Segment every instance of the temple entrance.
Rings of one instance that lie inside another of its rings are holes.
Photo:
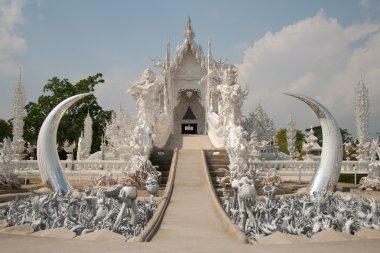
[[[200,104],[200,91],[196,89],[183,89],[178,92],[178,103],[174,110],[174,133],[179,134],[204,134],[205,116],[205,111],[204,107]]]
[[[197,134],[197,124],[182,124],[182,130],[181,134]]]

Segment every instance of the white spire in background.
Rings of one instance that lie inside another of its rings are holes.
[[[83,148],[82,153],[83,151],[83,157],[86,158],[90,155],[92,142],[93,131],[92,127],[93,123],[88,111],[88,113],[85,119],[84,124],[83,142]]]
[[[25,106],[26,102],[25,89],[21,82],[21,67],[20,69],[20,74],[18,82],[16,84],[13,95],[13,117],[12,121],[13,127],[12,134],[13,132],[12,149],[14,155],[14,159],[18,160],[22,160],[25,149],[25,142],[23,138],[24,118],[26,117],[26,113]]]
[[[291,114],[287,123],[286,133],[287,141],[287,146],[289,153],[290,156],[293,157],[295,156],[296,148],[295,149],[296,135],[296,126],[295,128],[296,123],[292,115]]]
[[[363,144],[368,141],[368,137],[369,115],[369,103],[368,90],[363,80],[363,78],[362,77],[355,89],[356,98],[355,111],[355,117],[357,136],[358,141]]]

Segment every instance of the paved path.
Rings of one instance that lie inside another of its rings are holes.
[[[203,149],[212,149],[214,148],[208,136],[209,135],[182,135],[174,134],[172,135],[171,135],[165,147],[167,149],[173,149],[177,147],[179,149]]]
[[[152,243],[158,242],[161,243],[170,243],[179,242],[182,244],[194,244],[194,242],[201,244],[208,243],[234,243],[227,232],[223,230],[222,226],[214,212],[214,208],[208,193],[205,177],[202,169],[201,150],[179,150],[176,174],[173,193],[170,203],[166,212],[162,223],[158,232],[153,238]]]

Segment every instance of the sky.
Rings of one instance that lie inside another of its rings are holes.
[[[136,111],[133,99],[126,92],[127,88],[139,79],[145,68],[151,68],[159,75],[159,70],[153,67],[152,58],[165,58],[166,42],[171,41],[171,55],[175,55],[175,47],[183,42],[183,34],[187,16],[191,17],[196,43],[203,47],[203,51],[207,55],[207,42],[211,40],[213,55],[217,59],[226,58],[238,67],[240,84],[249,87],[249,95],[242,108],[245,114],[253,110],[259,102],[274,122],[277,129],[285,127],[290,114],[295,118],[297,128],[303,129],[320,124],[313,111],[301,102],[282,93],[289,92],[307,95],[316,99],[331,111],[340,127],[348,129],[355,137],[355,88],[360,79],[364,80],[369,90],[370,108],[369,133],[372,138],[380,131],[380,43],[380,0],[321,0],[317,1],[295,0],[239,0],[233,1],[227,0],[156,0],[111,0],[107,1],[93,0],[0,0],[0,118],[7,120],[12,117],[12,94],[21,69],[22,82],[26,90],[27,101],[36,101],[48,79],[55,77],[68,79],[73,83],[97,73],[104,74],[105,83],[98,86],[95,91],[99,104],[105,109],[115,109],[120,105],[132,113]]]

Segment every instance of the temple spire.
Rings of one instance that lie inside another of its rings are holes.
[[[169,69],[170,67],[170,37],[169,37],[166,48],[166,61],[165,65],[166,69]]]
[[[16,160],[22,160],[24,151],[25,151],[23,135],[24,119],[26,116],[25,103],[26,105],[25,89],[21,82],[21,67],[20,70],[20,74],[19,79],[15,86],[13,94],[13,117],[12,122],[13,126],[12,133],[13,134],[12,147]]]
[[[209,74],[212,70],[212,58],[211,47],[211,43],[209,39],[208,44],[208,72]]]
[[[19,77],[18,84],[20,84],[21,86],[22,74],[22,69],[20,66],[19,71]]]
[[[185,39],[189,42],[193,40],[195,36],[195,34],[192,29],[191,23],[191,19],[189,16],[187,19],[185,31],[184,36],[185,34]]]
[[[359,143],[363,144],[368,141],[368,136],[369,114],[369,102],[368,89],[365,84],[363,80],[363,77],[361,75],[361,79],[358,83],[355,89],[356,98],[355,111],[355,120],[356,124],[357,138],[359,141]]]

